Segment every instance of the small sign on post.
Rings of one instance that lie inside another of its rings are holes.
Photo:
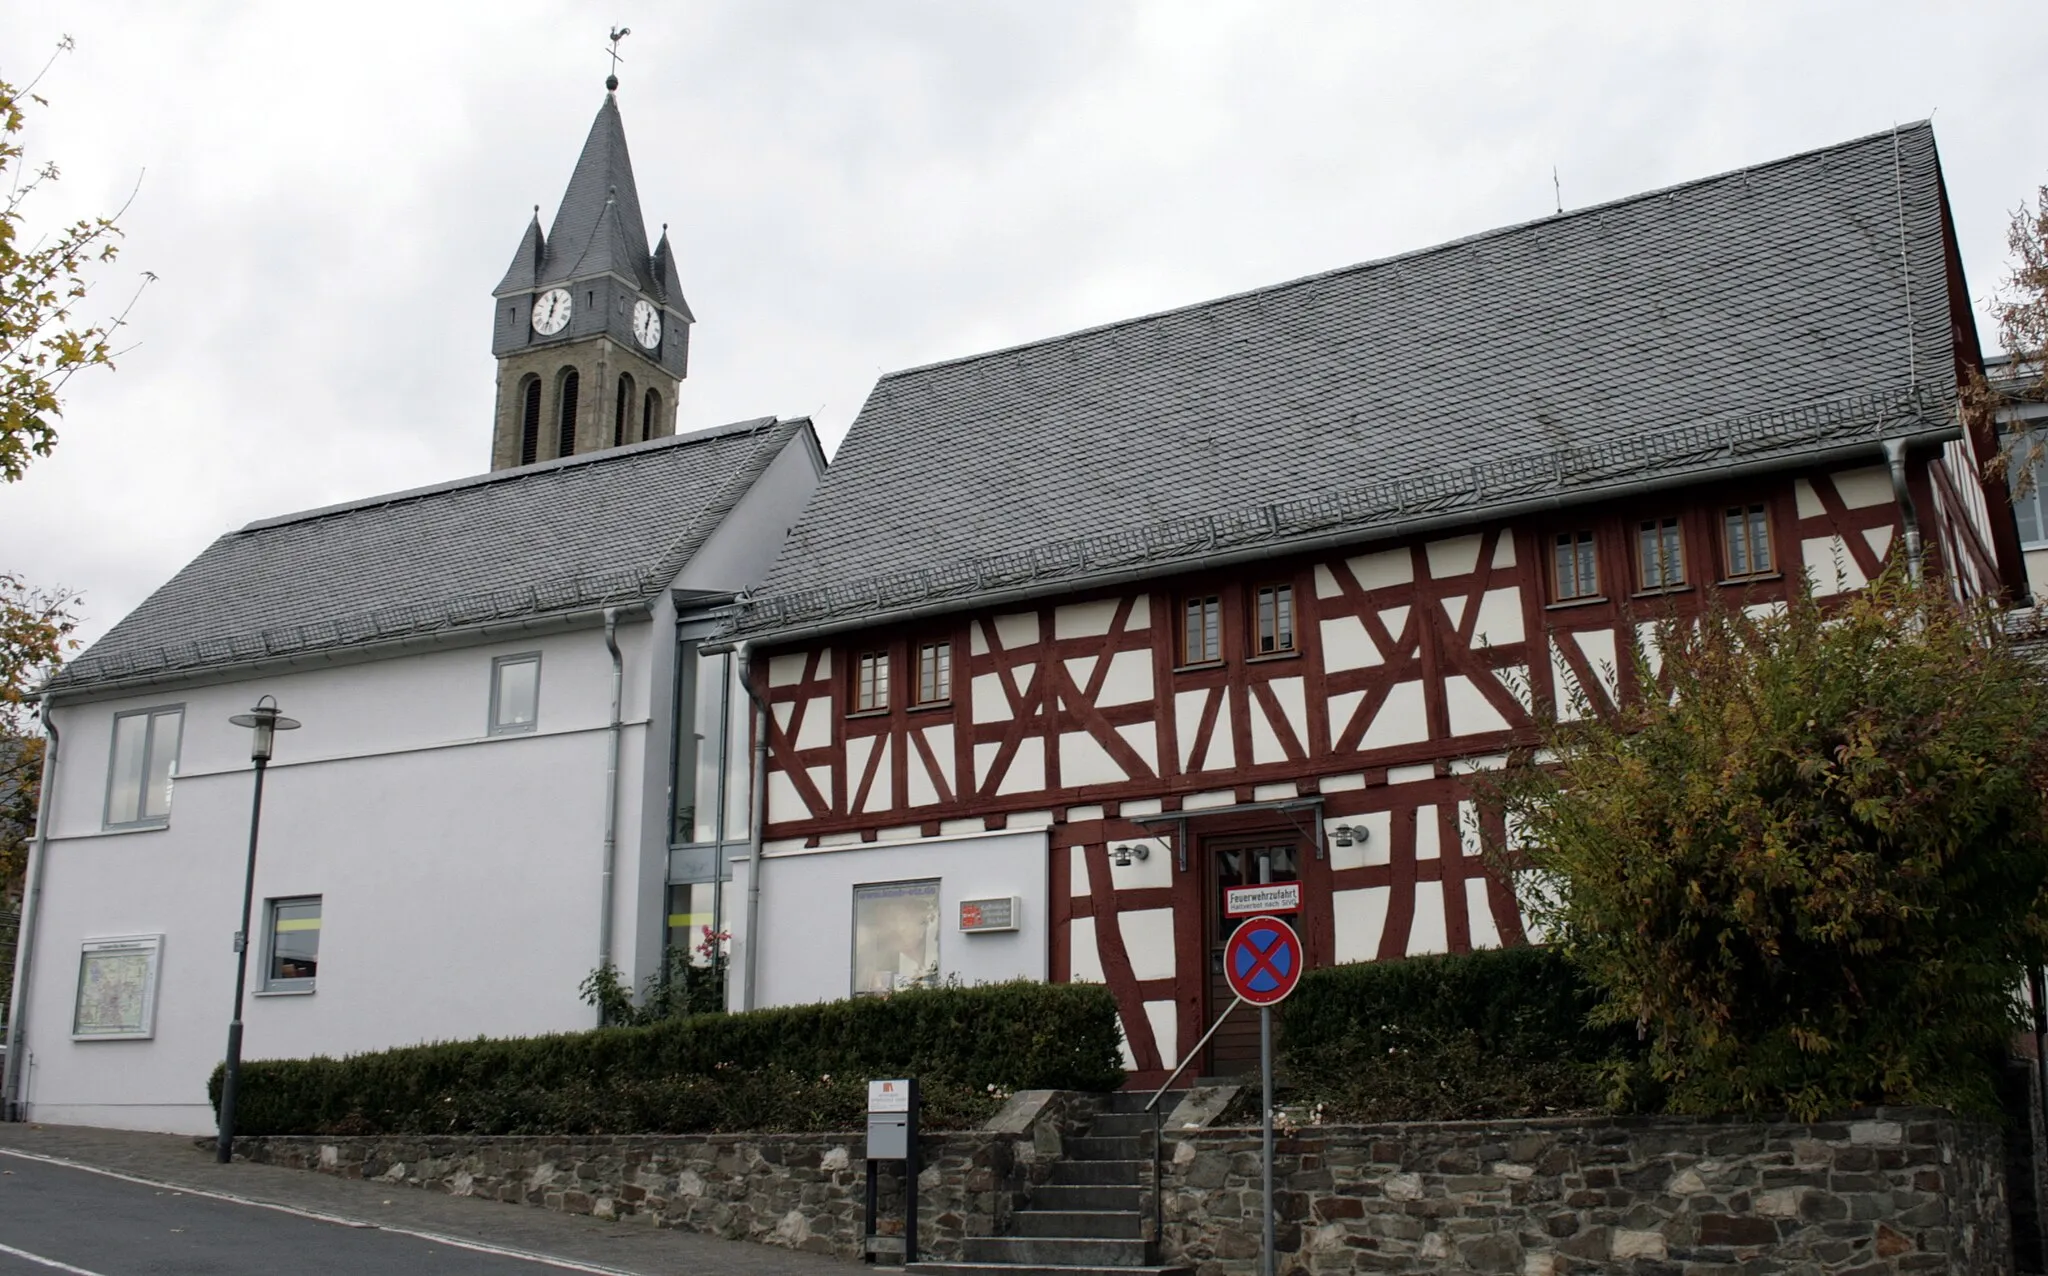
[[[866,1169],[865,1217],[863,1247],[865,1260],[872,1262],[878,1249],[895,1248],[894,1239],[878,1235],[878,1161],[898,1161],[904,1165],[902,1188],[905,1216],[901,1241],[904,1265],[917,1262],[917,1185],[920,1169],[918,1146],[918,1095],[916,1078],[869,1080],[865,1157]]]
[[[1299,936],[1286,921],[1274,916],[1257,916],[1240,924],[1224,948],[1224,973],[1231,992],[1261,1009],[1262,1141],[1264,1216],[1262,1243],[1262,1273],[1268,1276],[1274,1271],[1273,1095],[1272,1006],[1286,999],[1298,984],[1306,962]]]

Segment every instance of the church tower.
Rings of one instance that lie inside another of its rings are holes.
[[[498,470],[673,435],[681,379],[687,375],[688,334],[694,318],[683,296],[666,229],[650,254],[612,78],[550,229],[543,236],[537,207],[506,274],[494,292],[493,352],[499,362],[491,467]]]

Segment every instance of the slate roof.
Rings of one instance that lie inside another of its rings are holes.
[[[1422,250],[1032,344],[887,375],[875,387],[776,565],[735,628],[740,637],[786,635],[1084,585],[1116,573],[1167,571],[1223,550],[1389,534],[1421,517],[1499,509],[1521,498],[1588,499],[1616,485],[1897,431],[1951,428],[1954,373],[1944,253],[1950,231],[1933,133],[1921,123],[1739,171]]]
[[[474,627],[505,620],[646,603],[668,586],[784,446],[811,423],[760,419],[259,521],[222,536],[47,684],[55,692]]]

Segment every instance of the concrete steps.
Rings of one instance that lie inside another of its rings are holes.
[[[1145,1192],[1150,1181],[1154,1117],[1142,1109],[1148,1094],[1119,1093],[1107,1097],[1104,1110],[1092,1119],[1087,1134],[1067,1139],[1045,1182],[1033,1189],[1028,1207],[1013,1212],[1006,1235],[966,1238],[960,1263],[913,1263],[904,1270],[917,1276],[1193,1276],[1191,1267],[1158,1265],[1156,1243],[1145,1239]]]

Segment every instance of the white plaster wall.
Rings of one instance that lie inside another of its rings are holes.
[[[600,630],[585,630],[55,709],[63,746],[49,806],[51,834],[26,1020],[30,1064],[23,1089],[33,1120],[205,1133],[214,1123],[204,1084],[225,1048],[250,801],[249,732],[226,721],[268,692],[305,727],[280,736],[266,786],[256,901],[271,897],[322,895],[321,976],[311,996],[251,997],[245,1016],[247,1058],[341,1054],[423,1041],[583,1028],[594,1022],[576,987],[596,964],[610,664]],[[70,1031],[81,940],[135,932],[165,934],[153,1040],[73,1043]],[[169,826],[156,831],[101,833],[113,714],[129,708],[184,703],[185,721]],[[537,731],[527,735],[487,736],[491,658],[534,649],[543,654]],[[621,777],[643,775],[650,625],[621,627],[627,669]],[[639,947],[635,833],[646,796],[630,779],[621,785],[615,953]],[[260,950],[251,946],[252,988],[260,988]]]
[[[804,851],[763,857],[761,927],[755,1004],[762,1007],[839,1000],[850,996],[853,888],[860,884],[936,878],[940,880],[940,975],[968,982],[1048,978],[1048,838],[1042,829]],[[1021,897],[1021,926],[1016,932],[965,934],[956,929],[960,901],[1012,895]],[[755,941],[747,932],[744,902],[748,888],[749,865],[743,856],[733,863],[730,1005],[739,1006],[747,946]]]

